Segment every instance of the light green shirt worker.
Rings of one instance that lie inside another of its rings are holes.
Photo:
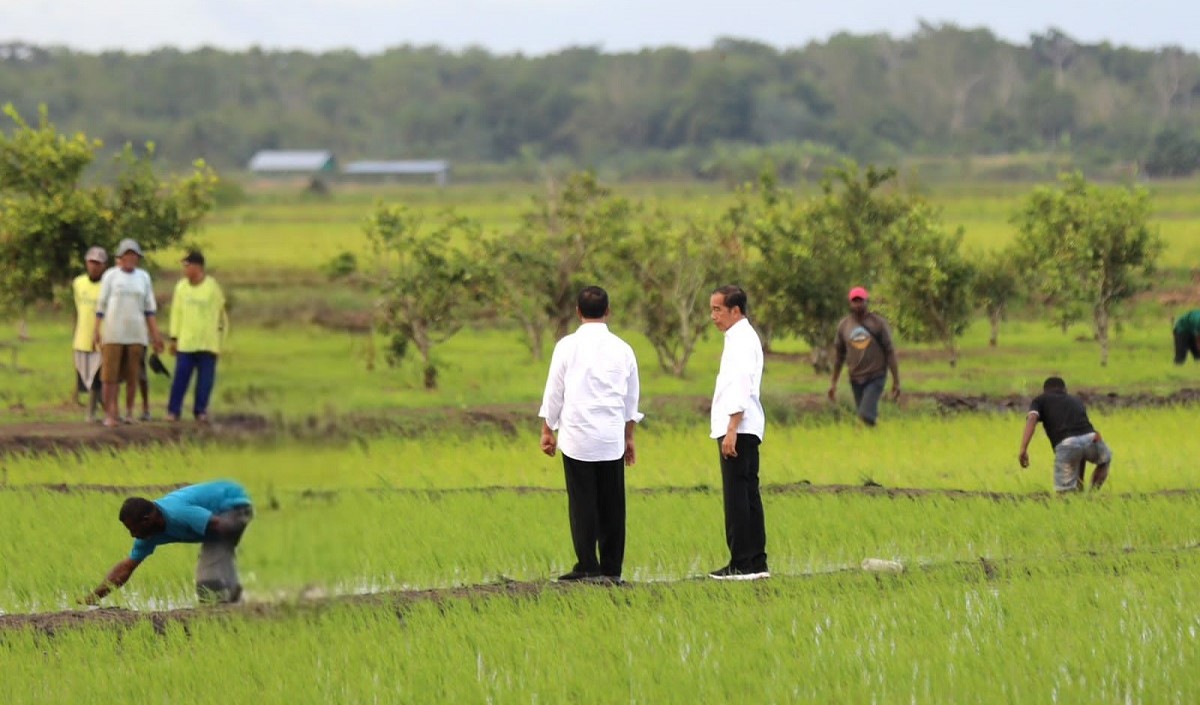
[[[219,353],[223,336],[228,330],[228,320],[225,309],[225,296],[217,281],[209,274],[198,284],[193,284],[186,278],[181,279],[175,287],[170,315],[169,336],[173,341],[177,351],[186,353],[199,352]]]

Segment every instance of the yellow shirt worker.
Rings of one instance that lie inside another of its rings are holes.
[[[204,254],[191,250],[182,261],[184,277],[176,286],[171,306],[169,329],[170,352],[178,358],[168,404],[168,420],[177,421],[180,417],[183,402],[194,371],[197,379],[193,407],[193,417],[202,422],[207,420],[208,404],[215,381],[217,363],[223,335],[227,328],[226,302],[222,289],[214,278],[206,274]]]
[[[95,345],[96,308],[101,286],[101,279],[107,263],[107,253],[102,247],[90,247],[85,256],[86,271],[71,282],[76,315],[76,320],[73,343],[74,366],[77,378],[77,392],[92,392],[87,419],[91,423],[98,419],[97,411],[101,401],[101,388],[100,374],[102,355]]]

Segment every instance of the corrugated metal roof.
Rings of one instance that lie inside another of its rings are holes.
[[[248,164],[249,170],[255,172],[314,172],[333,167],[334,154],[327,150],[263,150],[255,154]]]
[[[344,167],[343,172],[348,175],[435,175],[449,170],[449,162],[444,160],[394,160],[392,161],[358,161],[349,163]]]

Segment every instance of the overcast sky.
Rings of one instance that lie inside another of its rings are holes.
[[[15,40],[90,50],[113,48],[144,50],[168,45],[187,49],[201,46],[324,49],[349,47],[366,53],[405,43],[436,44],[452,48],[478,45],[504,52],[546,53],[569,45],[596,45],[611,51],[666,45],[707,47],[718,35],[754,39],[780,47],[799,46],[838,32],[911,34],[920,19],[969,27],[986,26],[1004,38],[1023,43],[1031,33],[1054,26],[1087,43],[1104,40],[1146,48],[1171,44],[1200,51],[1200,0],[1007,0],[1003,2],[974,2],[970,0],[838,0],[819,2],[804,0],[53,0],[0,0],[0,42]]]

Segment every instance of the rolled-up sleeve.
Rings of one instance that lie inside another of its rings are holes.
[[[563,351],[565,338],[555,348],[551,361],[547,380],[544,391],[542,405],[539,411],[539,417],[543,418],[551,429],[557,430],[561,423],[561,416],[564,404],[566,356]]]

